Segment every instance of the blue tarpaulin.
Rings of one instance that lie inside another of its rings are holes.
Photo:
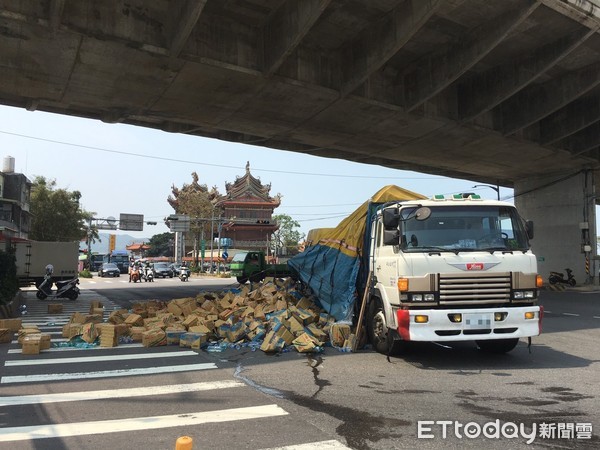
[[[311,288],[322,308],[338,320],[351,320],[353,312],[353,306],[357,296],[357,281],[361,276],[366,277],[363,257],[368,251],[371,217],[376,213],[377,209],[387,202],[424,199],[424,196],[393,185],[389,185],[381,189],[369,200],[362,205],[336,227],[310,231],[305,251],[293,257],[287,262],[298,274],[300,280]]]

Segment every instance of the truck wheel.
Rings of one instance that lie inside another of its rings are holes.
[[[515,348],[519,341],[519,338],[514,338],[510,339],[488,340],[475,341],[480,350],[486,352],[500,354],[509,352]]]
[[[406,350],[407,343],[394,337],[391,330],[389,330],[386,323],[385,314],[379,300],[373,299],[369,306],[367,321],[367,332],[371,343],[377,352],[388,355],[396,355],[401,353]]]
[[[47,298],[47,295],[45,294],[41,291],[37,291],[36,293],[36,297],[41,300],[43,300]]]
[[[237,277],[236,278],[239,284],[245,284],[248,280],[248,278],[247,277],[239,276]]]

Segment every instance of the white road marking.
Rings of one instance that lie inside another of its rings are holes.
[[[265,449],[262,450],[315,450],[319,449],[328,450],[350,450],[350,447],[346,446],[340,442],[335,440],[330,440],[328,441],[314,442],[295,445]]]
[[[198,352],[191,351],[186,351],[166,353],[144,353],[124,355],[91,356],[68,358],[39,359],[19,360],[6,361],[4,366],[18,366],[39,365],[62,364],[77,363],[94,362],[111,361],[145,359],[166,358],[190,356],[197,356]]]
[[[241,387],[245,387],[244,383],[233,380],[224,380],[226,381],[205,382],[159,386],[148,386],[140,388],[133,388],[89,391],[71,392],[48,394],[16,396],[8,397],[0,397],[0,407],[5,406],[14,406],[32,404],[38,404],[106,399],[113,398],[138,397],[156,395],[162,395],[230,388]]]
[[[182,372],[200,370],[215,369],[218,367],[213,363],[203,363],[199,364],[195,364],[171,366],[146,368],[139,368],[112,370],[93,372],[64,373],[14,376],[2,376],[0,384],[17,383],[24,383],[71,380],[76,379],[80,380],[98,378],[116,377],[142,375],[149,375],[153,374]]]
[[[562,313],[563,315],[570,316],[578,317],[580,316],[579,314],[569,313]]]
[[[68,347],[53,347],[49,349],[44,350],[40,353],[44,354],[52,352],[77,351],[102,350],[115,350],[129,348],[139,348],[143,347],[143,343],[133,343],[129,344],[120,344],[116,347],[103,347],[99,346],[92,348]],[[21,354],[23,349],[19,348],[17,349],[9,349],[7,354]]]
[[[600,319],[600,316],[593,316],[593,318],[598,319]]]
[[[259,406],[211,411],[204,411],[181,414],[145,417],[116,419],[112,420],[33,426],[3,428],[0,437],[1,442],[17,441],[34,439],[55,438],[88,435],[162,428],[192,426],[209,423],[214,423],[263,418],[287,415],[287,412],[275,404]]]

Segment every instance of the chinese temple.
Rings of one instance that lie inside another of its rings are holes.
[[[272,218],[274,209],[280,205],[281,199],[280,193],[274,197],[270,196],[271,184],[263,185],[260,180],[251,174],[249,161],[246,166],[246,173],[241,177],[237,177],[234,183],[226,183],[226,194],[218,198],[216,205],[222,209],[223,224],[221,232],[221,238],[230,238],[234,247],[240,249],[266,249],[271,234],[279,228]]]

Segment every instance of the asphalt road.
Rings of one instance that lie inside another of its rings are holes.
[[[293,352],[271,355],[245,348],[229,349],[222,353],[193,352],[175,347],[147,349],[130,344],[111,349],[53,349],[38,356],[21,355],[17,343],[0,345],[0,405],[1,411],[0,446],[13,449],[134,448],[158,449],[173,448],[177,437],[187,435],[194,439],[194,448],[228,449],[293,448],[353,448],[357,449],[428,448],[598,448],[600,444],[598,353],[600,336],[600,292],[543,292],[541,301],[545,309],[544,334],[534,339],[529,349],[525,340],[510,354],[497,356],[480,353],[472,343],[443,346],[432,344],[415,345],[407,355],[387,361],[386,357],[367,349],[351,355],[328,348],[323,354],[306,356]],[[168,279],[140,285],[117,279],[82,280],[83,295],[76,302],[63,301],[65,312],[61,315],[48,315],[47,306],[28,293],[26,321],[40,323],[46,331],[60,333],[60,324],[75,310],[86,311],[91,301],[100,298],[108,309],[144,298],[168,299],[194,295],[200,290],[216,290],[234,282],[226,279],[193,279],[188,283]]]

